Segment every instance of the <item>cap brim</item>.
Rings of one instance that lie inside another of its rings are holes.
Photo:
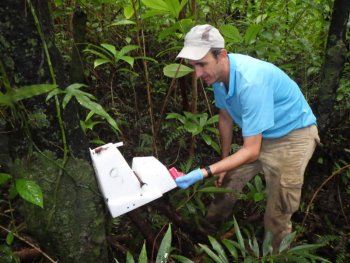
[[[186,46],[188,47],[183,47],[183,48],[177,56],[176,59],[181,58],[183,58],[193,60],[199,60],[201,59],[209,52],[210,48],[211,47],[200,47]]]

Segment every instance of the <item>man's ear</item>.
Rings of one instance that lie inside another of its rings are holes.
[[[219,55],[220,55],[221,58],[225,58],[227,55],[227,50],[226,49],[222,49]]]

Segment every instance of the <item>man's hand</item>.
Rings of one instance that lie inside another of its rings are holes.
[[[187,174],[183,176],[176,178],[175,183],[176,181],[177,186],[183,189],[184,189],[197,182],[198,181],[203,180],[203,176],[204,177],[202,172],[201,169],[197,168],[199,169],[194,170]]]
[[[216,176],[216,180],[215,183],[216,187],[221,187],[223,180],[227,172],[223,172],[221,173]]]

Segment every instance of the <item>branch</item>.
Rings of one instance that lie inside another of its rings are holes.
[[[1,224],[0,227],[0,228],[8,233],[12,233],[16,238],[24,242],[34,249],[36,250],[49,260],[49,261],[53,263],[57,263],[59,262],[53,259],[48,255],[44,252],[38,247],[31,243],[31,242],[20,236],[15,233],[14,233],[5,227],[4,228]]]

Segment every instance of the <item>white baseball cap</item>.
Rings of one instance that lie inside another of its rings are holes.
[[[185,37],[184,46],[176,58],[184,58],[192,60],[197,60],[201,59],[208,53],[211,48],[224,48],[224,39],[218,30],[214,27],[210,25],[207,24],[203,25],[198,25],[194,27],[187,33]]]

